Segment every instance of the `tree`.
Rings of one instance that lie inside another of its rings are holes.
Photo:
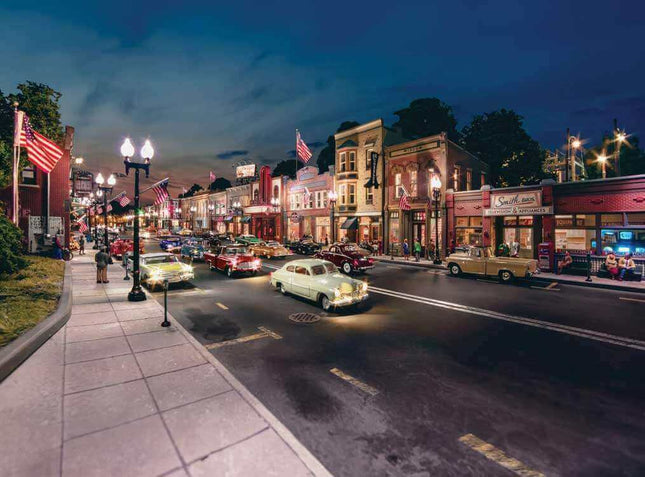
[[[26,266],[26,262],[22,256],[23,247],[21,242],[22,236],[22,231],[12,223],[4,213],[4,210],[0,209],[0,275],[12,273]]]
[[[473,154],[490,166],[490,183],[496,187],[507,187],[536,182],[545,177],[542,167],[546,154],[537,142],[530,137],[523,127],[523,118],[512,110],[501,109],[496,111],[475,116],[471,122],[462,129],[462,144],[467,151]]]
[[[296,174],[296,166],[299,171],[304,165],[300,160],[292,159],[290,160],[284,160],[278,163],[273,170],[272,177],[277,177],[282,175],[286,175],[295,180]]]
[[[628,175],[645,174],[645,151],[639,147],[639,137],[632,135],[627,140],[627,144],[623,144],[620,150],[620,169],[621,175]]]
[[[231,182],[225,178],[221,177],[217,177],[216,180],[209,185],[209,190],[211,191],[220,190],[224,190],[230,187],[231,187]]]
[[[194,196],[195,194],[196,193],[204,189],[201,185],[194,183],[191,187],[187,192],[183,194],[179,194],[178,198],[185,198]]]
[[[327,144],[320,152],[316,162],[320,173],[323,173],[329,170],[329,166],[335,164],[335,150],[336,148],[334,135],[330,135],[327,139]],[[335,132],[338,133],[355,127],[359,125],[359,123],[355,121],[344,121]]]
[[[459,134],[457,130],[457,121],[454,116],[452,107],[433,97],[434,98],[422,98],[412,101],[409,106],[394,113],[399,117],[398,122],[394,123],[393,127],[400,129],[402,135],[411,139],[415,139],[438,134],[442,132],[446,132],[450,140],[455,141],[459,141]]]

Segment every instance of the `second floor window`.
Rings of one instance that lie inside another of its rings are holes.
[[[373,204],[374,199],[373,188],[367,188],[366,191],[366,204],[369,205]]]
[[[342,151],[339,155],[339,172],[345,172],[347,169],[347,153]]]
[[[472,190],[472,169],[467,169],[466,174],[466,190]]]
[[[342,183],[339,187],[339,199],[340,205],[346,205],[347,197],[347,185]]]
[[[417,185],[417,171],[413,170],[414,171],[410,171],[410,194],[412,197],[416,197],[418,192]]]
[[[348,171],[355,171],[356,169],[356,154],[353,150],[348,153],[349,157],[348,164]]]
[[[348,184],[348,204],[352,205],[356,203],[355,192],[355,184]]]
[[[402,177],[401,173],[396,173],[394,178],[395,180],[395,196],[396,198],[400,198],[402,194],[401,186],[402,184]]]
[[[455,167],[453,175],[453,190],[456,192],[460,190],[460,179],[461,179],[460,175],[460,171],[459,167]]]

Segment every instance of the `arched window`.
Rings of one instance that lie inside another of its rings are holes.
[[[276,184],[273,189],[273,198],[279,198],[279,186]]]

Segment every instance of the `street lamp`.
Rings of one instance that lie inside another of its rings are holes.
[[[331,243],[335,243],[335,222],[334,224],[335,218],[334,216],[335,212],[335,204],[338,197],[336,192],[333,190],[328,193],[329,206],[330,210],[330,219],[331,239]]]
[[[620,177],[620,154],[622,143],[626,141],[627,137],[626,133],[617,128],[615,130],[615,165],[616,175]]]
[[[106,248],[107,253],[109,253],[109,246],[108,223],[108,213],[107,209],[108,201],[108,194],[111,194],[113,188],[116,183],[116,179],[112,173],[107,180],[107,186],[104,186],[105,180],[101,173],[99,172],[95,180],[98,186],[99,191],[97,195],[100,197],[103,196],[103,207],[104,229],[104,244]]]
[[[215,208],[215,204],[209,202],[208,207],[209,215],[210,231],[212,232],[214,228],[213,220],[213,216]]]
[[[140,278],[140,266],[139,262],[140,256],[139,249],[140,245],[139,228],[139,219],[138,215],[139,209],[139,181],[140,169],[145,172],[146,177],[149,177],[149,173],[150,161],[154,155],[154,150],[149,140],[147,140],[141,150],[141,155],[144,159],[144,163],[134,163],[129,160],[134,154],[134,147],[129,138],[126,138],[121,146],[120,151],[124,161],[126,175],[128,175],[131,168],[135,170],[134,196],[134,206],[135,214],[133,238],[133,267],[132,271],[133,281],[133,286],[128,295],[128,301],[143,301],[147,299],[141,287]]]
[[[604,152],[597,156],[597,161],[601,164],[602,178],[606,178],[606,163],[608,159]]]
[[[442,264],[439,251],[439,205],[441,194],[441,182],[440,178],[438,174],[433,174],[431,181],[431,185],[433,198],[435,205],[435,254],[433,262],[435,264]]]

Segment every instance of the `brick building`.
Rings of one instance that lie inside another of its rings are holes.
[[[333,178],[328,171],[320,175],[317,167],[307,166],[297,171],[296,180],[287,180],[287,205],[288,239],[294,240],[306,235],[312,235],[314,240],[323,243],[326,238],[331,241],[330,214],[330,205],[328,199],[328,194],[333,188]]]

